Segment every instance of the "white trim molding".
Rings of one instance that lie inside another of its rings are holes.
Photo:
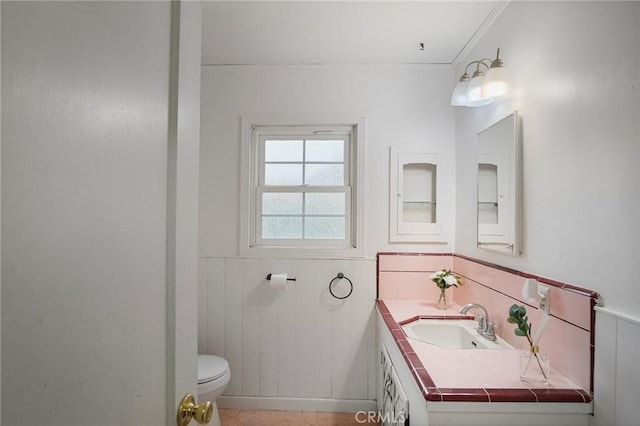
[[[218,407],[221,408],[245,410],[272,410],[295,411],[334,412],[340,412],[355,413],[363,411],[369,412],[373,412],[377,411],[376,400],[349,400],[314,398],[296,398],[262,397],[223,396],[217,400]]]
[[[597,306],[593,308],[597,312],[628,322],[636,325],[640,325],[640,318],[624,313],[619,312],[605,307]]]
[[[362,258],[364,254],[364,227],[365,161],[364,144],[365,136],[365,117],[360,117],[349,119],[341,118],[330,120],[326,118],[276,117],[242,116],[240,133],[241,141],[240,205],[239,256],[244,257],[276,257],[299,258]],[[288,246],[261,246],[253,244],[254,224],[253,218],[255,207],[253,201],[254,184],[258,181],[259,165],[259,157],[254,155],[253,142],[253,129],[257,126],[348,126],[353,127],[350,167],[351,196],[352,200],[350,214],[351,219],[350,240],[350,246],[330,246],[324,247],[320,245],[292,247]]]

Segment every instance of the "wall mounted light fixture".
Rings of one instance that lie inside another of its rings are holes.
[[[465,71],[456,85],[452,94],[451,101],[451,106],[461,106],[474,107],[486,105],[492,103],[495,99],[508,96],[509,88],[509,77],[503,62],[499,56],[500,50],[498,47],[496,59],[492,60],[485,58],[470,62],[465,69]],[[471,78],[469,77],[468,70],[472,65],[476,65],[476,69]],[[485,67],[486,75],[481,68],[481,67]]]

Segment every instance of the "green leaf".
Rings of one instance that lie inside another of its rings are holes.
[[[528,320],[526,308],[521,305],[513,304],[509,310],[509,316],[507,319],[508,323],[516,324],[518,326],[514,331],[515,335],[529,338],[530,335],[531,325]]]
[[[512,317],[518,317],[517,313],[518,311],[518,305],[514,304],[510,307],[509,312],[509,316]]]

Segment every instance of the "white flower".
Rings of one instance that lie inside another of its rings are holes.
[[[443,269],[438,271],[437,271],[433,274],[432,274],[430,278],[433,279],[439,279],[447,275],[447,270]]]
[[[443,269],[430,275],[430,279],[441,289],[444,290],[452,286],[457,286],[461,284],[459,280],[460,278],[454,274],[451,270]]]
[[[458,282],[455,276],[451,275],[448,275],[444,277],[445,282],[449,285],[457,285]]]

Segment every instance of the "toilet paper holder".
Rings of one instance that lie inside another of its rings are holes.
[[[267,275],[266,279],[269,281],[271,280],[272,273],[271,275],[271,273]],[[289,278],[288,276],[287,281],[296,281],[296,278]]]

